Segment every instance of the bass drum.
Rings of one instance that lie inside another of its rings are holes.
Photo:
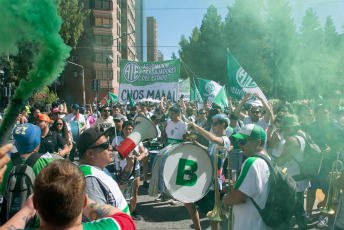
[[[214,168],[211,157],[205,149],[196,144],[187,142],[178,144],[170,145],[161,150],[155,159],[154,164],[160,165],[159,170],[159,190],[167,196],[176,200],[186,203],[196,202],[205,196],[214,182]]]

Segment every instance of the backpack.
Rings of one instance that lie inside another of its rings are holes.
[[[257,203],[250,196],[250,199],[260,214],[265,224],[273,228],[276,228],[283,224],[291,219],[296,202],[297,198],[296,193],[296,189],[297,185],[293,178],[286,173],[266,156],[260,153],[253,155],[262,159],[266,162],[268,166],[270,171],[269,182],[269,190],[267,200],[265,207],[262,210]]]
[[[34,153],[30,155],[26,162],[23,164],[19,153],[13,153],[11,156],[11,160],[13,164],[13,167],[8,177],[8,178],[4,194],[4,198],[1,209],[2,215],[1,219],[3,224],[15,215],[24,205],[28,197],[33,193],[33,189],[34,181],[36,177],[34,172],[33,167],[37,161],[43,154],[38,153]],[[26,225],[28,227],[33,227],[33,226],[37,219],[37,215],[34,218],[30,219]]]
[[[303,142],[299,139],[302,138],[305,142],[304,155],[302,161],[302,162],[297,161],[293,156],[293,158],[297,163],[299,165],[300,171],[300,175],[293,176],[294,180],[296,181],[300,181],[305,179],[314,177],[319,175],[323,159],[323,156],[321,151],[317,144],[312,140],[311,136],[305,133],[299,133],[299,134],[295,136],[298,140],[302,148]]]

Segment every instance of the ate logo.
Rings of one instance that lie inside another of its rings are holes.
[[[244,88],[256,88],[257,86],[257,85],[253,80],[241,66],[240,69],[237,71],[236,78],[239,85]]]
[[[123,77],[129,82],[134,82],[139,79],[139,78],[141,74],[141,69],[139,65],[135,62],[129,62],[124,66],[123,73]]]
[[[211,82],[207,82],[205,85],[205,89],[210,95],[215,89],[215,87],[213,83]]]

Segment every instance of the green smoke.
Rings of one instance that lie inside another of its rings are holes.
[[[13,99],[27,100],[35,90],[40,89],[47,85],[51,84],[62,71],[65,64],[64,60],[69,57],[69,52],[71,48],[65,45],[63,40],[59,34],[62,22],[57,13],[56,1],[50,0],[22,0],[16,1],[0,0],[3,17],[2,24],[0,28],[0,53],[7,55],[16,55],[19,51],[17,46],[18,42],[24,39],[38,44],[39,53],[34,59],[33,68],[29,73],[26,80],[22,80],[14,94]]]
[[[0,0],[2,15],[2,23],[0,27],[0,54],[5,55],[15,55],[19,52],[17,43],[24,40],[37,44],[38,50],[38,54],[34,57],[33,68],[29,73],[26,79],[21,80],[18,87],[15,92],[8,108],[1,127],[0,128],[0,145],[5,144],[11,133],[17,117],[23,105],[23,101],[26,101],[32,94],[36,90],[42,89],[45,86],[51,84],[62,71],[65,64],[64,60],[69,57],[69,52],[71,48],[65,45],[63,40],[59,34],[61,27],[62,21],[57,12],[57,2],[53,0],[22,0],[16,1]]]
[[[316,98],[320,95],[325,96],[333,90],[343,90],[344,56],[344,35],[339,33],[341,25],[334,23],[339,16],[337,11],[330,11],[329,8],[343,8],[343,4],[338,4],[324,0],[301,1],[295,0],[234,0],[234,3],[228,6],[228,12],[224,20],[220,18],[216,8],[211,5],[204,16],[200,29],[195,28],[189,38],[183,36],[180,41],[179,55],[198,77],[214,80],[223,84],[227,84],[226,71],[224,64],[226,60],[226,48],[228,48],[241,65],[255,81],[268,98],[279,98],[284,94],[290,101],[308,98]],[[184,78],[188,77],[188,73],[182,69],[181,74]]]

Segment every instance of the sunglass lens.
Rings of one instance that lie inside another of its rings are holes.
[[[246,140],[244,139],[239,139],[239,143],[242,145],[245,145],[246,144]]]

